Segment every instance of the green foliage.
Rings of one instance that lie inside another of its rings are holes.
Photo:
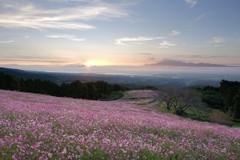
[[[174,114],[174,110],[172,109],[167,109],[167,107],[162,103],[160,103],[156,105],[156,107],[162,109],[160,110],[166,113]]]
[[[175,112],[176,115],[178,115],[186,117],[187,115],[186,111],[185,110],[177,109]]]
[[[208,116],[196,113],[191,113],[193,114],[188,114],[188,116],[187,117],[191,119],[205,122],[209,122],[209,117]]]
[[[224,111],[230,114],[233,118],[238,119],[240,119],[240,82],[234,82],[230,81],[222,80],[220,84],[220,93],[221,93],[223,97],[224,107]]]
[[[89,152],[87,152],[85,151],[84,155],[80,158],[83,160],[95,160],[100,158],[103,159],[110,160],[110,158],[109,154],[102,150],[98,149],[89,149]]]
[[[210,120],[209,117],[210,109],[207,107],[197,107],[195,106],[193,107],[188,110],[182,115],[180,115],[194,120],[202,121],[207,122],[211,121]]]
[[[141,86],[139,87],[133,89],[135,90],[157,90],[157,88],[153,86]]]
[[[3,74],[5,73],[0,73],[0,88],[2,89],[15,90],[19,90],[20,88],[20,80],[9,75]]]
[[[107,82],[101,81],[93,82],[89,82],[83,83],[78,80],[75,81],[71,83],[64,83],[60,85],[57,84],[48,80],[32,79],[26,79],[26,80],[13,77],[9,75],[0,72],[0,89],[14,90],[18,91],[36,93],[45,94],[54,96],[65,97],[79,98],[95,100],[101,99],[105,99],[112,100],[120,98],[123,96],[123,93],[117,91],[125,91],[126,87],[116,84],[108,84]]]
[[[124,96],[124,92],[122,91],[117,91],[113,92],[108,95],[107,95],[100,100],[104,101],[108,101],[115,100],[122,98]]]
[[[223,98],[220,92],[219,93],[219,88],[215,87],[207,86],[201,89],[198,89],[198,90],[201,95],[202,101],[207,104],[208,107],[215,109],[223,109],[224,104],[223,102]]]

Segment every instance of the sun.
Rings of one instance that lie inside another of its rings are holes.
[[[85,62],[84,65],[85,66],[87,67],[96,66],[96,63],[91,61],[87,61],[89,62]]]
[[[114,64],[107,61],[103,60],[96,59],[94,60],[90,60],[85,62],[83,65],[89,68],[91,67],[100,66],[107,66],[112,65]]]

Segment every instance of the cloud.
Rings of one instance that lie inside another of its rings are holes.
[[[185,0],[186,3],[190,5],[191,9],[192,8],[196,5],[198,1],[196,0]]]
[[[61,59],[46,57],[38,57],[28,56],[26,59],[25,56],[23,56],[17,57],[13,55],[9,55],[9,56],[0,57],[0,61],[10,64],[13,63],[18,62],[17,64],[21,64],[19,62],[28,63],[38,62],[40,64],[59,64],[68,63],[70,62],[64,59],[61,60]]]
[[[225,39],[222,37],[213,37],[210,42],[210,43],[219,44],[225,42]]]
[[[142,55],[151,56],[155,54],[152,53],[139,53]]]
[[[181,33],[181,32],[176,30],[174,30],[169,34],[173,36],[180,35]]]
[[[15,41],[11,40],[9,41],[0,41],[1,44],[13,43]]]
[[[205,59],[214,58],[224,58],[228,56],[222,55],[176,55],[177,57],[192,58],[200,58],[202,59],[207,58]]]
[[[62,3],[71,2],[94,2],[92,3],[96,2],[100,2],[102,0],[48,0],[50,1]]]
[[[81,42],[79,41],[84,41],[84,38],[77,38],[73,35],[70,35],[65,34],[61,35],[46,35],[46,37],[53,38],[67,39],[68,40],[76,41]]]
[[[61,7],[42,8],[40,3],[36,5],[27,3],[20,3],[17,1],[5,1],[1,4],[0,9],[0,27],[13,28],[17,28],[22,27],[26,28],[43,29],[47,28],[64,29],[77,29],[82,30],[95,29],[96,27],[89,24],[83,23],[83,21],[96,20],[96,19],[101,20],[108,20],[112,18],[120,18],[128,16],[128,12],[124,10],[124,5],[113,3],[101,3],[97,1],[85,1],[83,0],[79,1],[73,0],[75,1],[68,1],[68,3],[73,2],[85,2],[83,6],[83,4],[74,3],[74,5],[63,5],[68,7],[61,8]],[[35,1],[39,3],[41,1]],[[59,4],[55,6],[60,6]]]
[[[154,57],[150,57],[150,58],[147,59],[150,60],[152,61],[156,59]]]
[[[115,44],[120,45],[126,45],[126,42],[136,42],[145,41],[149,41],[161,39],[164,37],[122,37],[124,38],[117,39],[115,40]]]
[[[164,41],[160,43],[160,48],[167,48],[176,46],[178,44],[175,43]]]
[[[192,22],[197,22],[203,19],[206,15],[205,13],[203,14],[202,14],[195,18]]]
[[[31,37],[27,35],[22,38],[24,38],[29,39]]]
[[[67,64],[62,66],[66,67],[85,67],[85,65],[81,64]]]

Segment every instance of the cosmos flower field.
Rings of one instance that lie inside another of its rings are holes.
[[[122,160],[143,159],[153,160],[164,159],[174,160],[191,159],[217,160],[240,159],[240,128],[232,128],[225,126],[203,122],[194,121],[176,116],[159,112],[150,109],[146,110],[142,106],[123,100],[105,102],[66,98],[60,98],[43,95],[0,90],[0,159],[12,159],[16,160],[27,159],[70,159],[94,159],[107,159],[111,160],[118,159]],[[149,91],[135,91],[134,94],[145,94],[150,95]]]

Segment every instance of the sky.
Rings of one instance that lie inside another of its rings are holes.
[[[156,63],[166,58],[187,62],[200,63],[209,63],[231,65],[240,65],[240,0],[0,0],[0,66],[14,65],[37,66],[103,66],[108,65],[123,66],[135,66]]]

